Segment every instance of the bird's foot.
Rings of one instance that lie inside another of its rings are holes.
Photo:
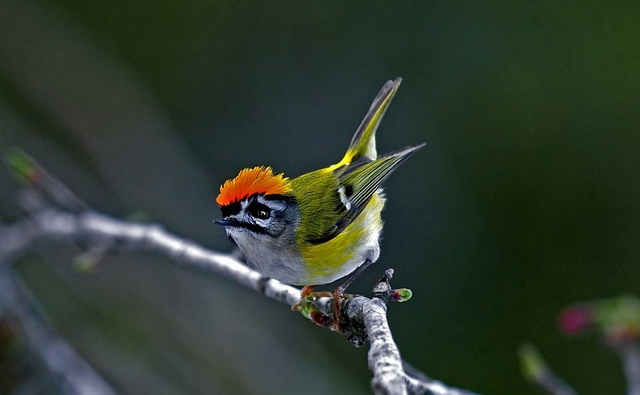
[[[331,294],[333,306],[333,313],[332,322],[329,328],[333,331],[340,333],[345,333],[345,330],[348,323],[345,316],[343,316],[342,304],[344,299],[351,298],[352,295],[344,293],[343,288],[338,286]]]
[[[328,292],[313,292],[315,285],[306,285],[301,289],[300,294],[300,301],[291,307],[293,311],[300,311],[303,301],[308,300],[310,296],[312,298],[329,297],[333,297],[332,293]]]
[[[300,302],[291,307],[293,311],[300,311],[318,325],[326,327],[339,333],[345,333],[348,323],[343,313],[342,305],[344,300],[353,297],[353,295],[344,293],[344,287],[340,286],[331,292],[313,292],[314,286],[308,285],[301,288],[301,297]],[[313,299],[322,298],[331,298],[332,304],[332,313],[329,317],[323,314],[313,305]]]

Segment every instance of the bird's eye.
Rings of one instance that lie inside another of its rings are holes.
[[[265,219],[269,218],[270,214],[265,210],[258,210],[256,213],[256,217],[260,219]]]
[[[264,220],[269,218],[271,214],[271,210],[266,205],[262,204],[255,204],[250,207],[249,212],[252,217],[259,219]]]

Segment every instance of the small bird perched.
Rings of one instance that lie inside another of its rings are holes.
[[[383,225],[381,214],[385,202],[381,185],[395,169],[424,144],[408,148],[379,157],[376,152],[375,132],[401,82],[400,78],[385,84],[377,96],[355,134],[343,159],[337,164],[305,174],[291,180],[282,174],[274,174],[271,168],[262,166],[244,169],[234,178],[224,183],[216,200],[224,218],[214,222],[225,227],[227,236],[240,248],[248,264],[260,273],[287,284],[304,285],[303,297],[309,294],[315,285],[326,284],[351,274],[337,291],[341,293],[362,270],[378,259],[380,253],[379,240]]]

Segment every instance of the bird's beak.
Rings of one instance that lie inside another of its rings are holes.
[[[226,218],[228,219],[217,219],[213,221],[216,224],[220,225],[224,227],[233,226],[238,226],[239,223],[240,222],[235,219],[231,218]]]

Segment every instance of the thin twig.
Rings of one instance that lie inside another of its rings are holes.
[[[413,394],[434,395],[477,395],[470,391],[447,386],[440,381],[432,379],[422,372],[418,370],[406,361],[404,359],[401,363],[406,374],[406,380],[408,392]]]
[[[631,343],[620,350],[619,353],[623,362],[623,366],[627,383],[627,395],[640,395],[640,350],[637,344]]]
[[[577,395],[577,392],[564,381],[557,376],[550,370],[542,373],[537,379],[536,383],[539,387],[547,392],[552,395]]]
[[[50,326],[36,309],[35,304],[18,279],[6,268],[1,268],[0,273],[0,313],[10,313],[18,318],[22,332],[35,352],[39,354],[41,361],[60,383],[60,387],[66,395],[115,395],[116,391],[80,356],[76,353],[74,349],[50,328]]]
[[[534,346],[530,344],[525,344],[520,349],[520,357],[523,373],[528,380],[546,392],[551,395],[577,395],[577,392],[568,384],[554,373]]]

